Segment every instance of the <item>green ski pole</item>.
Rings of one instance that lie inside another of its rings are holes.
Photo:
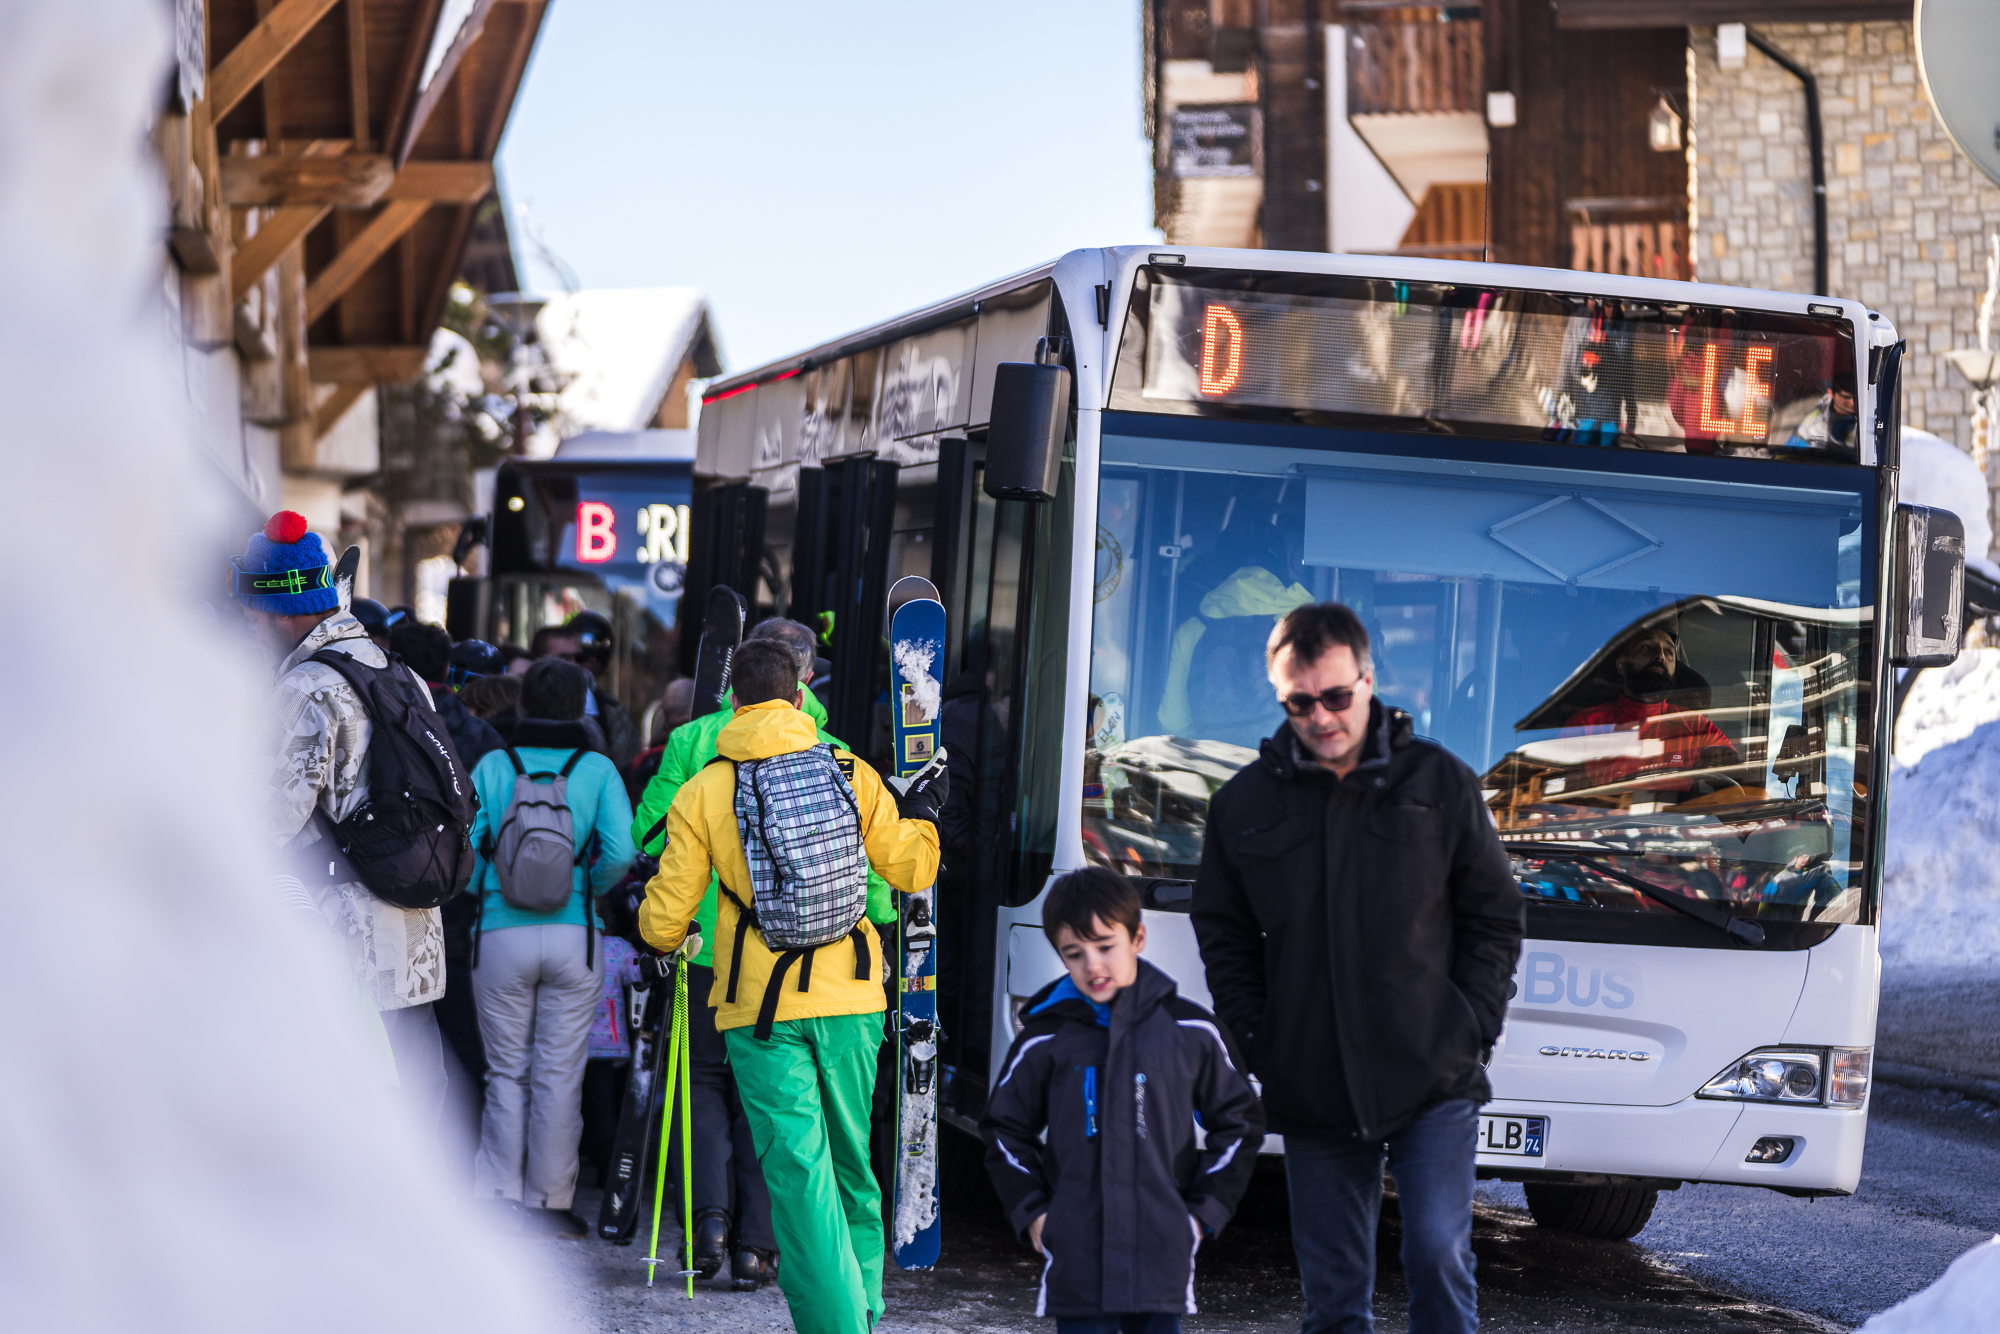
[[[696,1272],[692,1255],[692,1227],[691,1056],[688,1032],[689,1022],[689,1003],[686,970],[686,956],[684,952],[677,968],[674,1017],[679,1066],[679,1084],[683,1181],[683,1220],[685,1273],[688,1300],[694,1299],[692,1283]]]
[[[659,1227],[666,1180],[666,1164],[671,1142],[671,1130],[677,1082],[679,1087],[683,1126],[682,1144],[686,1202],[684,1217],[687,1269],[673,1275],[687,1277],[689,1300],[693,1297],[692,1289],[691,1182],[691,1166],[689,1159],[690,1056],[688,1046],[686,959],[700,948],[699,926],[691,923],[689,935],[675,955],[675,991],[670,1012],[669,1044],[664,1069],[667,1082],[663,1095],[649,1255],[644,1262],[648,1268],[648,1288],[652,1287],[661,1261],[658,1256]]]

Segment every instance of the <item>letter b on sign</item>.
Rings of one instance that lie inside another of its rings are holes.
[[[1565,969],[1562,957],[1555,954],[1534,952],[1527,955],[1525,961],[1526,983],[1523,998],[1528,1003],[1547,1004],[1559,1001],[1563,998],[1565,987]]]
[[[576,557],[582,563],[603,563],[612,559],[616,552],[615,513],[611,506],[602,502],[586,501],[578,503],[577,522]]]

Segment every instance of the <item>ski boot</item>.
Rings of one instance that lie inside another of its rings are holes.
[[[776,1280],[778,1269],[778,1257],[775,1252],[744,1245],[735,1251],[732,1261],[731,1289],[740,1292],[754,1292],[765,1282]]]
[[[694,1220],[693,1265],[698,1277],[705,1281],[713,1278],[728,1260],[728,1246],[731,1224],[729,1213],[721,1209],[711,1208],[699,1211]]]

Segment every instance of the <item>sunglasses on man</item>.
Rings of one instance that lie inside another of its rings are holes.
[[[1353,703],[1357,688],[1364,678],[1359,678],[1346,686],[1331,688],[1316,694],[1301,692],[1280,696],[1280,702],[1289,716],[1302,718],[1310,715],[1315,704],[1322,706],[1330,713],[1337,715],[1347,710]]]

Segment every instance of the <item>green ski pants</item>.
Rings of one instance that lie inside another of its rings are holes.
[[[780,1256],[780,1281],[798,1334],[865,1334],[884,1310],[882,1287],[885,1242],[880,1191],[869,1160],[870,1118],[879,1049],[885,1037],[882,1013],[777,1021],[768,1040],[759,1042],[750,1026],[725,1032],[730,1061],[772,1202],[772,1219]]]

